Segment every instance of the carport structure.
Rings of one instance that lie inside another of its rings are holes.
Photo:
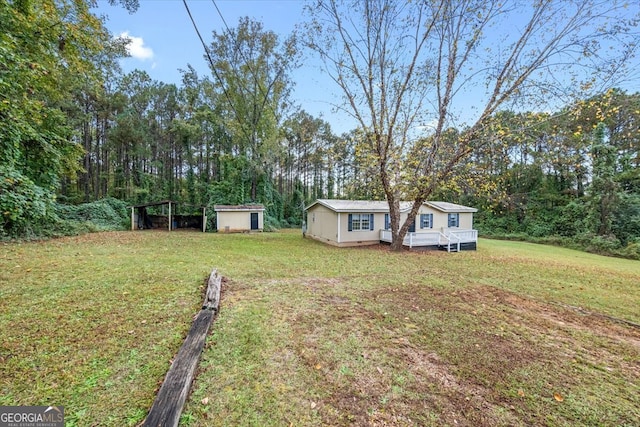
[[[206,207],[181,204],[171,200],[161,200],[163,201],[152,202],[131,206],[131,230],[154,229],[166,229],[170,231],[177,229],[198,229],[206,233],[207,216],[206,213]],[[192,214],[196,209],[201,210],[202,214]],[[190,214],[183,213],[186,209],[190,209]]]

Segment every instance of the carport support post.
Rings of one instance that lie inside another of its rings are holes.
[[[206,232],[206,220],[207,222],[206,215],[206,207],[203,207],[203,216],[202,214],[203,222],[203,232]]]
[[[168,230],[171,231],[172,229],[171,209],[171,202],[169,202],[168,206],[168,220],[169,218],[168,225]]]
[[[131,230],[133,231],[135,230],[134,225],[134,209],[135,209],[132,205],[131,210]]]

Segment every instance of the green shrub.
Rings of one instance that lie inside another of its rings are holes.
[[[207,216],[206,223],[207,221],[206,228],[207,232],[212,232],[216,231],[216,216],[213,204],[209,206],[207,206]]]
[[[67,220],[57,218],[41,231],[43,232],[40,237],[52,238],[68,236],[75,236],[93,232],[102,231],[91,222],[82,222]]]
[[[54,197],[51,192],[35,184],[32,180],[13,168],[0,166],[0,214],[1,222],[0,237],[5,238],[32,237],[40,235],[42,230],[50,221],[55,220],[55,215],[53,211]]]
[[[561,208],[560,214],[554,218],[553,229],[554,227],[554,233],[563,236],[574,236],[584,230],[586,226],[584,223],[584,219],[587,214],[585,204],[573,201]]]
[[[529,223],[526,229],[529,235],[535,237],[547,237],[551,235],[553,231],[552,225],[548,223]]]
[[[127,203],[114,198],[107,198],[92,202],[78,205],[66,205],[58,204],[56,208],[58,216],[63,220],[79,222],[89,222],[98,230],[108,231],[109,230],[118,230],[127,229],[129,222]]]
[[[624,258],[632,259],[636,260],[640,260],[640,243],[629,243],[627,246],[617,251],[616,254]]]
[[[264,218],[264,224],[263,231],[268,232],[274,232],[281,228],[281,226],[280,222],[276,218],[265,213]]]
[[[508,234],[520,232],[521,226],[514,215],[510,214],[505,214],[500,216],[494,215],[490,212],[483,211],[485,212],[479,212],[474,218],[474,222],[477,229],[483,234]]]
[[[607,254],[608,253],[613,253],[618,250],[621,246],[619,239],[612,235],[606,236],[596,236],[592,239],[586,249],[591,252]]]

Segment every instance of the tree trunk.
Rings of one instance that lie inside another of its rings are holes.
[[[414,223],[415,219],[420,208],[424,201],[423,199],[419,198],[414,201],[411,209],[405,221],[399,229],[397,228],[400,220],[400,210],[399,201],[397,200],[393,203],[389,203],[390,209],[390,215],[392,236],[391,251],[399,251],[403,250],[403,243],[405,236],[406,236],[411,224]],[[393,230],[399,230],[396,232]]]
[[[395,200],[395,198],[392,200],[388,200],[390,213],[390,224],[392,236],[392,240],[390,248],[393,251],[401,251],[403,248],[403,241],[406,234],[406,230],[401,234],[402,229],[399,229],[400,219],[400,211],[399,200]]]

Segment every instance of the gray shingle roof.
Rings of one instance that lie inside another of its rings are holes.
[[[319,199],[306,208],[308,210],[316,204],[322,205],[336,212],[389,212],[389,207],[387,201],[350,200],[326,199]],[[425,202],[425,204],[439,211],[448,213],[465,212],[477,212],[477,209],[452,203],[444,202]],[[401,201],[400,206],[401,212],[407,212],[411,207],[413,202],[409,201]]]
[[[424,203],[425,204],[443,212],[450,213],[475,212],[477,212],[477,209],[457,204],[446,202],[435,201],[433,202],[429,201]]]
[[[336,212],[380,212],[386,212],[389,210],[387,201],[348,200],[326,199],[319,199],[314,203],[306,208],[308,209],[316,204],[320,204]]]
[[[248,204],[244,205],[214,205],[214,209],[216,212],[225,211],[264,211],[265,207],[260,204]]]

